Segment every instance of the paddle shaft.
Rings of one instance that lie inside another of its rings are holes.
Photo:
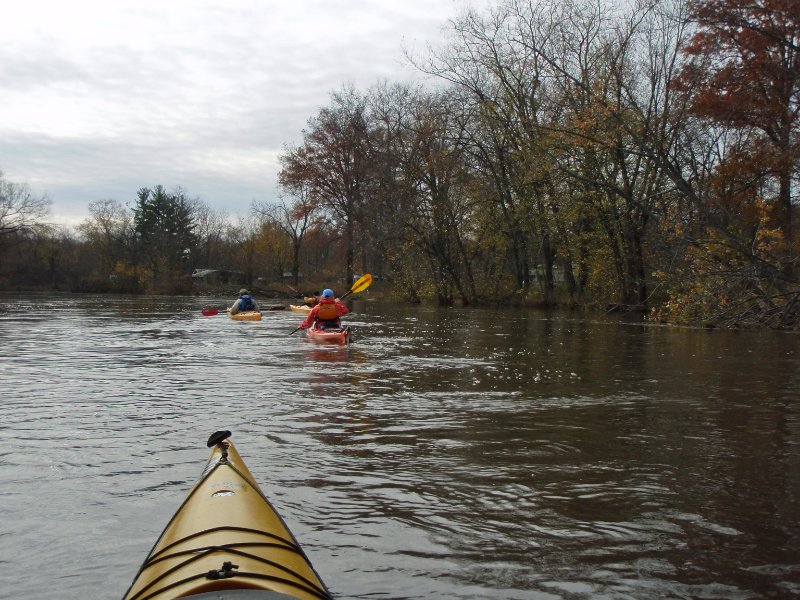
[[[288,284],[285,284],[288,288],[294,292],[300,297],[304,298],[305,297],[304,294],[297,289],[287,283]]]

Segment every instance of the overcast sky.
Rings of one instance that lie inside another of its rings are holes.
[[[5,3],[0,20],[0,170],[7,181],[28,184],[36,195],[46,195],[53,201],[51,216],[54,222],[74,224],[87,216],[90,201],[112,199],[131,203],[138,189],[162,184],[169,189],[180,186],[212,207],[224,209],[231,215],[246,215],[252,200],[273,201],[276,197],[277,158],[285,146],[298,143],[307,120],[328,104],[330,93],[351,82],[362,92],[381,79],[408,81],[421,76],[403,63],[402,46],[420,49],[440,41],[443,25],[470,6],[482,11],[491,1],[487,0],[24,0]]]

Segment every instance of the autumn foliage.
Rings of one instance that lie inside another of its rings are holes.
[[[800,162],[800,3],[788,0],[697,0],[691,4],[691,17],[697,29],[683,49],[688,59],[673,87],[688,96],[691,112],[722,132],[719,142],[721,153],[709,176],[700,220],[693,229],[693,240],[687,252],[688,264],[695,275],[689,287],[684,286],[674,293],[683,297],[685,310],[670,310],[673,317],[693,319],[692,311],[700,311],[705,322],[738,325],[758,323],[781,327],[798,322],[798,260],[800,253],[793,204],[796,199],[796,179]],[[700,309],[705,294],[714,299],[707,310]]]
[[[693,58],[682,74],[682,84],[696,89],[691,105],[695,113],[725,126],[754,133],[750,140],[751,170],[757,169],[760,181],[770,184],[778,209],[776,217],[786,237],[792,236],[792,178],[800,158],[800,139],[798,135],[798,119],[800,115],[800,4],[792,0],[696,0],[692,7],[692,16],[699,29],[684,50]]]

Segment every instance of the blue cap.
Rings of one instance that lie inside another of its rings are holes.
[[[322,293],[322,297],[328,298],[332,298],[334,297],[334,293],[332,289],[324,289]]]

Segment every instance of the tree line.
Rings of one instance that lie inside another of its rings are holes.
[[[197,270],[217,272],[223,275],[212,278],[211,288],[236,288],[262,281],[269,283],[285,281],[287,273],[296,285],[306,271],[325,281],[342,280],[341,256],[328,249],[336,244],[336,235],[324,227],[304,235],[301,243],[293,243],[290,233],[294,222],[285,203],[281,207],[253,202],[249,216],[232,219],[226,212],[213,209],[180,187],[168,190],[162,185],[139,189],[133,201],[128,203],[109,199],[88,204],[89,216],[73,230],[46,225],[43,221],[50,203],[48,198],[34,196],[26,185],[7,182],[0,173],[0,194],[7,189],[17,190],[17,195],[0,195],[0,285],[0,289],[50,289],[84,292],[190,294],[197,288],[191,275]],[[11,212],[1,207],[14,205],[15,209]],[[19,202],[20,196],[28,199],[26,205]]]
[[[349,285],[360,271],[381,275],[410,302],[431,298],[442,304],[501,303],[580,306],[644,311],[652,320],[733,327],[800,327],[800,243],[796,223],[800,97],[800,5],[782,0],[742,3],[735,0],[652,0],[624,4],[579,0],[503,0],[486,13],[467,13],[450,23],[445,44],[406,58],[435,82],[431,86],[383,81],[364,91],[345,86],[308,123],[300,143],[281,154],[279,204],[252,204],[249,216],[234,225],[179,190],[141,189],[131,210],[111,201],[90,205],[91,218],[80,227],[81,238],[57,241],[18,232],[3,237],[25,238],[40,250],[49,243],[61,252],[93,250],[95,279],[135,291],[172,286],[192,266],[238,268],[252,277],[285,273],[345,278]]]

